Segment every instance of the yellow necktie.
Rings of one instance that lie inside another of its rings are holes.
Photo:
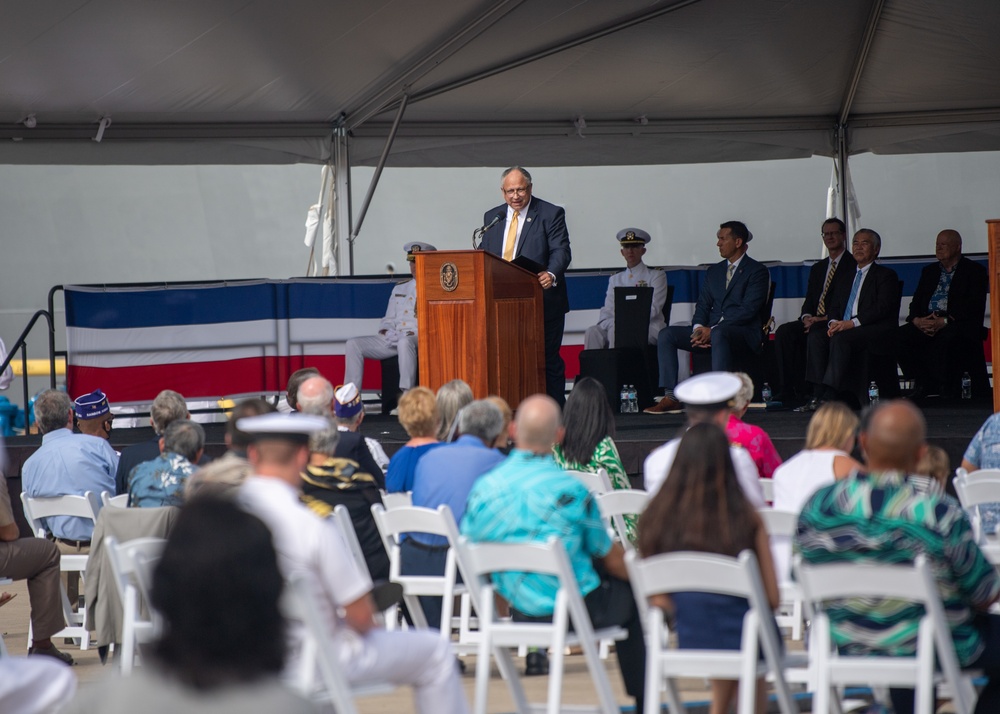
[[[504,246],[503,255],[503,259],[510,262],[514,256],[514,251],[517,238],[518,221],[519,211],[514,211],[507,234]]]

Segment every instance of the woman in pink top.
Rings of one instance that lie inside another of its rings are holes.
[[[733,405],[726,428],[726,434],[732,444],[742,446],[752,457],[761,478],[771,478],[776,468],[783,462],[767,433],[760,427],[743,422],[741,418],[746,413],[754,391],[754,386],[750,377],[744,373],[734,373],[743,381],[743,386],[733,401]]]

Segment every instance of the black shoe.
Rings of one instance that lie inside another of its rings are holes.
[[[371,592],[372,597],[377,612],[384,612],[392,606],[400,604],[403,598],[403,588],[401,584],[389,581],[380,581],[375,583]]]
[[[796,408],[792,411],[802,413],[809,413],[814,412],[821,406],[821,402],[818,399],[814,398],[810,400],[805,404]]]
[[[547,675],[549,672],[549,663],[547,653],[540,651],[536,651],[527,653],[525,676],[534,676]]]
[[[75,664],[73,657],[67,653],[58,650],[55,645],[51,645],[46,648],[35,647],[30,648],[28,654],[34,656],[43,656],[50,657],[62,662],[67,665],[71,665]]]

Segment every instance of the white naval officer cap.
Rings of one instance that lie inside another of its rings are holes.
[[[727,372],[708,372],[691,377],[678,385],[674,390],[674,397],[679,401],[687,405],[708,408],[716,407],[721,408],[728,407],[729,403],[738,393],[742,386],[742,380],[734,374]]]
[[[648,244],[651,240],[649,233],[639,228],[624,228],[616,234],[616,239],[622,247],[644,245]]]
[[[420,252],[438,250],[434,246],[428,243],[417,241],[413,241],[404,245],[404,250],[407,254],[407,260],[411,262],[415,260],[415,253]]]
[[[267,440],[275,440],[288,441],[299,444],[308,444],[309,436],[325,429],[330,425],[326,417],[297,413],[288,414],[276,413],[267,414],[239,419],[236,423],[237,429],[249,435],[252,441]]]

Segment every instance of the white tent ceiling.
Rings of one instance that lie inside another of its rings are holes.
[[[336,128],[348,132],[352,165],[376,164],[404,90],[408,98],[388,166],[589,165],[709,162],[837,154],[837,126],[845,126],[848,152],[895,153],[1000,149],[1000,44],[993,37],[1000,25],[1000,3],[990,0],[534,0],[54,0],[32,3],[0,0],[0,162],[61,164],[276,163],[328,160]],[[105,116],[112,120],[99,143],[93,140]],[[38,125],[31,129],[21,122],[31,113]]]

